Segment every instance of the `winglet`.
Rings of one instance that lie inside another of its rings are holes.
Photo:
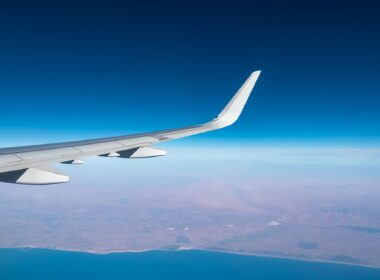
[[[259,76],[262,70],[259,70],[252,73],[237,92],[216,118],[210,123],[213,127],[222,128],[231,125],[236,122],[240,115],[248,99]]]

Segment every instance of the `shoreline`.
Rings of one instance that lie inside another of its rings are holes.
[[[9,249],[30,250],[35,249],[57,251],[67,252],[82,253],[98,255],[120,254],[127,253],[132,253],[157,252],[174,252],[189,251],[210,252],[217,253],[238,255],[243,256],[248,256],[264,258],[269,258],[289,260],[296,261],[300,261],[320,263],[335,264],[346,265],[350,266],[363,267],[374,269],[380,269],[380,267],[372,265],[366,264],[360,264],[345,262],[332,261],[320,259],[312,259],[296,257],[286,256],[270,255],[254,253],[236,252],[232,251],[220,250],[205,249],[193,247],[180,247],[176,249],[171,250],[167,249],[159,249],[161,248],[154,249],[132,250],[127,250],[117,251],[119,250],[101,252],[90,250],[84,251],[76,249],[60,248],[59,247],[53,248],[47,248],[30,245],[25,246],[11,247],[4,247],[0,248],[1,249]]]

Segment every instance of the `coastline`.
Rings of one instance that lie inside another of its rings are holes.
[[[82,251],[83,250],[55,247],[57,248],[48,248],[40,247],[32,245],[25,245],[27,246],[9,247],[1,247],[0,249],[14,249],[25,250],[25,251],[34,249],[43,250],[59,251],[99,255],[119,254],[128,253],[135,253],[158,252],[173,252],[188,251],[211,252],[216,253],[238,255],[242,256],[279,259],[317,263],[335,264],[351,266],[360,267],[364,267],[374,269],[380,269],[380,266],[376,266],[367,264],[359,264],[346,262],[332,261],[320,259],[311,259],[298,257],[284,256],[254,253],[238,252],[222,250],[207,249],[192,247],[187,247],[183,246],[176,249],[167,249],[161,248],[151,249],[135,250],[131,250],[117,251],[119,250],[101,252],[92,250]]]

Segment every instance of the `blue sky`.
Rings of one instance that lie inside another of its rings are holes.
[[[246,208],[252,208],[252,216],[265,222],[259,227],[265,230],[268,212],[275,221],[285,221],[287,234],[300,222],[304,232],[299,234],[302,238],[319,227],[325,231],[327,223],[339,232],[327,231],[322,240],[333,240],[334,248],[345,248],[336,255],[344,255],[353,248],[361,255],[371,258],[375,242],[364,243],[366,238],[340,238],[343,225],[374,226],[378,224],[380,148],[380,85],[379,81],[380,49],[380,22],[377,3],[373,1],[298,1],[157,1],[96,1],[69,0],[25,1],[11,0],[0,4],[0,141],[2,147],[95,138],[178,127],[205,122],[216,116],[252,71],[261,69],[262,73],[239,121],[233,126],[225,129],[158,145],[168,151],[168,156],[143,160],[97,157],[85,158],[86,164],[78,166],[56,164],[55,168],[70,176],[70,184],[34,187],[0,183],[0,215],[5,222],[2,244],[31,245],[58,248],[63,244],[86,247],[87,240],[95,240],[94,249],[104,244],[117,247],[116,238],[123,243],[117,250],[123,250],[128,236],[132,238],[130,249],[141,243],[141,233],[132,231],[161,221],[157,215],[163,218],[165,227],[171,227],[179,216],[180,222],[194,220],[197,226],[206,221],[211,224],[234,218],[226,209],[242,209],[243,232],[248,233]],[[261,244],[276,244],[295,239],[281,236],[278,243],[269,240]],[[130,205],[136,205],[137,216],[129,210]],[[223,212],[222,219],[214,215],[219,208]],[[245,190],[251,193],[252,202],[244,196]],[[237,226],[237,238],[245,236]],[[344,240],[355,241],[348,247]]]
[[[263,70],[254,92],[254,99],[250,101],[241,119],[234,127],[195,138],[181,143],[222,143],[225,139],[232,142],[321,143],[360,145],[378,145],[380,136],[380,85],[378,76],[380,61],[380,26],[375,1],[320,1],[316,3],[259,1],[187,1],[96,1],[9,1],[0,8],[0,79],[2,144],[7,145],[78,139],[168,128],[203,122],[215,116],[250,73],[258,68]]]

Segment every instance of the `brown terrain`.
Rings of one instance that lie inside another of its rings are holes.
[[[307,163],[279,161],[268,162],[232,159],[220,159],[200,160],[195,157],[185,160],[180,156],[171,159],[133,160],[128,161],[103,159],[90,160],[86,165],[63,167],[66,173],[72,176],[72,183],[50,186],[27,186],[0,184],[0,247],[33,247],[82,251],[100,253],[162,249],[172,250],[193,248],[301,259],[331,261],[380,267],[380,174],[377,163],[321,163],[317,162]],[[307,162],[307,157],[300,160]]]

